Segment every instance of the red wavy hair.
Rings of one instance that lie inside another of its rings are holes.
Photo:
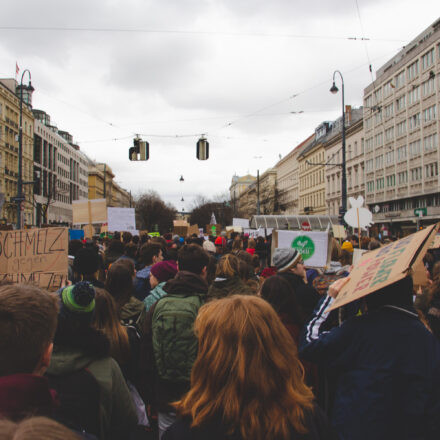
[[[274,310],[268,303],[259,297],[235,295],[226,298],[210,302],[201,307],[194,327],[199,343],[199,351],[192,370],[190,391],[179,401],[174,404],[179,415],[192,418],[192,427],[198,427],[219,419],[227,430],[227,434],[240,433],[244,440],[289,439],[292,427],[299,433],[306,433],[305,413],[313,410],[313,392],[304,382],[304,370],[298,358],[295,344]]]

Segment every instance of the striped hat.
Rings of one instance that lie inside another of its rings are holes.
[[[92,320],[95,307],[95,290],[92,284],[86,281],[82,281],[74,285],[64,288],[60,293],[61,306],[60,309],[60,315],[67,318],[70,317],[84,321],[90,322]]]
[[[301,259],[301,254],[296,249],[290,248],[276,248],[273,257],[273,263],[276,267],[278,272],[282,272],[287,270]]]

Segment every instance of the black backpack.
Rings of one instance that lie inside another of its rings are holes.
[[[85,434],[90,434],[99,438],[101,434],[100,425],[100,387],[96,379],[88,369],[84,368],[83,369],[64,375],[57,375],[45,374],[48,379],[50,388],[54,389],[57,393],[60,404],[53,415],[56,420],[72,429]]]

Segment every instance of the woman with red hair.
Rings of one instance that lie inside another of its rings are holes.
[[[274,310],[265,300],[254,296],[237,295],[207,303],[201,307],[194,327],[200,349],[191,373],[191,389],[182,399],[174,404],[179,418],[163,436],[162,440],[220,439],[245,440],[331,439],[336,438],[325,416],[315,405],[312,390],[303,382],[304,370],[298,359],[296,345]]]

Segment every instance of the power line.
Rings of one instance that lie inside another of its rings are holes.
[[[193,35],[216,36],[262,37],[296,39],[324,39],[358,41],[399,42],[403,42],[403,40],[393,39],[382,39],[370,38],[363,36],[359,37],[355,36],[342,36],[320,35],[293,34],[265,32],[238,32],[216,31],[199,31],[189,30],[167,29],[130,28],[119,28],[113,27],[107,28],[89,27],[35,26],[24,26],[12,25],[14,26],[2,25],[0,30],[9,31],[36,31],[59,32],[82,32],[117,33],[140,33],[163,34]]]

